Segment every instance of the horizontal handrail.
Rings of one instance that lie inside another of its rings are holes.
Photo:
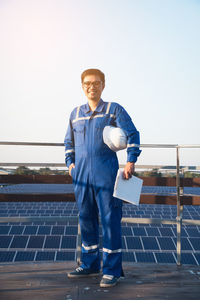
[[[25,146],[64,146],[64,143],[58,143],[40,142],[22,142],[4,141],[0,141],[0,145],[8,145]],[[183,144],[182,145],[176,144],[140,144],[140,147],[143,148],[200,148],[200,144],[189,145]]]
[[[59,143],[39,142],[24,142],[4,141],[0,141],[0,145],[15,146],[60,146],[64,147],[64,143]],[[7,166],[5,167],[14,166],[22,166],[39,167],[43,166],[44,167],[66,167],[65,163],[21,163],[11,162],[13,163],[0,162],[0,166]],[[141,144],[140,147],[143,148],[171,148],[175,149],[186,148],[200,148],[200,145],[189,145],[181,144],[183,145],[173,144]],[[175,166],[155,165],[137,165],[137,169],[146,169],[159,168],[171,169],[175,169],[176,167]],[[180,166],[180,169],[189,168],[193,168],[197,170],[200,169],[200,166]]]
[[[64,163],[42,163],[38,162],[34,163],[13,162],[9,163],[4,162],[0,162],[0,166],[4,167],[4,166],[8,167],[15,166],[23,166],[38,167],[42,166],[43,167],[66,167],[66,164]],[[137,169],[163,169],[163,171],[168,170],[176,170],[176,165],[138,165],[137,163],[136,168]],[[194,166],[184,165],[179,167],[182,169],[188,168],[193,171],[198,170],[200,170],[200,166]],[[126,165],[124,164],[120,164],[119,167],[122,168]]]

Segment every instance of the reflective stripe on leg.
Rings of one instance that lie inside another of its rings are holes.
[[[112,249],[103,248],[103,251],[110,254],[113,253],[118,253],[122,252],[122,249],[110,250]]]
[[[82,246],[86,251],[98,249],[99,245],[97,245],[85,246],[82,242]]]

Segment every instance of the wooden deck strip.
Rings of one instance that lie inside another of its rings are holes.
[[[74,262],[66,262],[56,263],[46,263],[0,264],[0,300],[26,300],[30,298],[32,300],[55,300],[71,300],[75,300],[79,299],[83,300],[114,299],[126,300],[141,299],[155,300],[160,299],[174,299],[178,300],[193,299],[195,300],[199,298],[200,290],[200,268],[196,266],[184,266],[178,267],[175,265],[140,264],[124,263],[125,279],[120,280],[117,286],[109,289],[101,288],[99,286],[100,277],[81,279],[68,279],[66,273],[75,267]]]

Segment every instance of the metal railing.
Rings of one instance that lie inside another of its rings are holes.
[[[181,205],[181,197],[183,196],[180,184],[180,148],[199,148],[200,150],[200,145],[189,145],[167,144],[141,144],[140,147],[143,148],[170,148],[176,150],[176,195],[177,211],[177,215],[176,219],[169,219],[147,218],[127,218],[123,217],[121,221],[125,223],[156,224],[161,224],[176,225],[177,229],[177,265],[181,265],[181,231],[182,225],[200,225],[200,220],[183,219],[183,205]],[[42,221],[67,221],[77,219],[77,217],[68,216],[60,217],[33,217],[0,217],[0,223],[9,222],[27,222]],[[45,146],[62,147],[65,145],[63,143],[59,143],[23,142],[0,142],[0,145],[15,146]],[[65,164],[59,163],[0,163],[1,166],[17,166],[22,165],[35,167],[37,166],[60,167],[65,167]],[[78,239],[77,254],[76,258],[78,262],[80,262],[81,248],[80,228],[78,225]]]

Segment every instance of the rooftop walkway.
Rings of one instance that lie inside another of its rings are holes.
[[[140,299],[149,300],[178,299],[185,300],[195,300],[199,299],[200,291],[200,269],[196,266],[185,266],[177,267],[176,265],[140,264],[129,263],[124,264],[125,278],[120,280],[117,286],[108,289],[99,287],[100,276],[98,277],[72,280],[67,278],[66,273],[75,267],[74,263],[70,262],[63,262],[61,263],[56,262],[52,263],[44,263],[0,264],[0,280],[1,284],[0,291],[0,300],[26,300],[30,298],[32,300],[87,300],[102,299],[129,300]]]

